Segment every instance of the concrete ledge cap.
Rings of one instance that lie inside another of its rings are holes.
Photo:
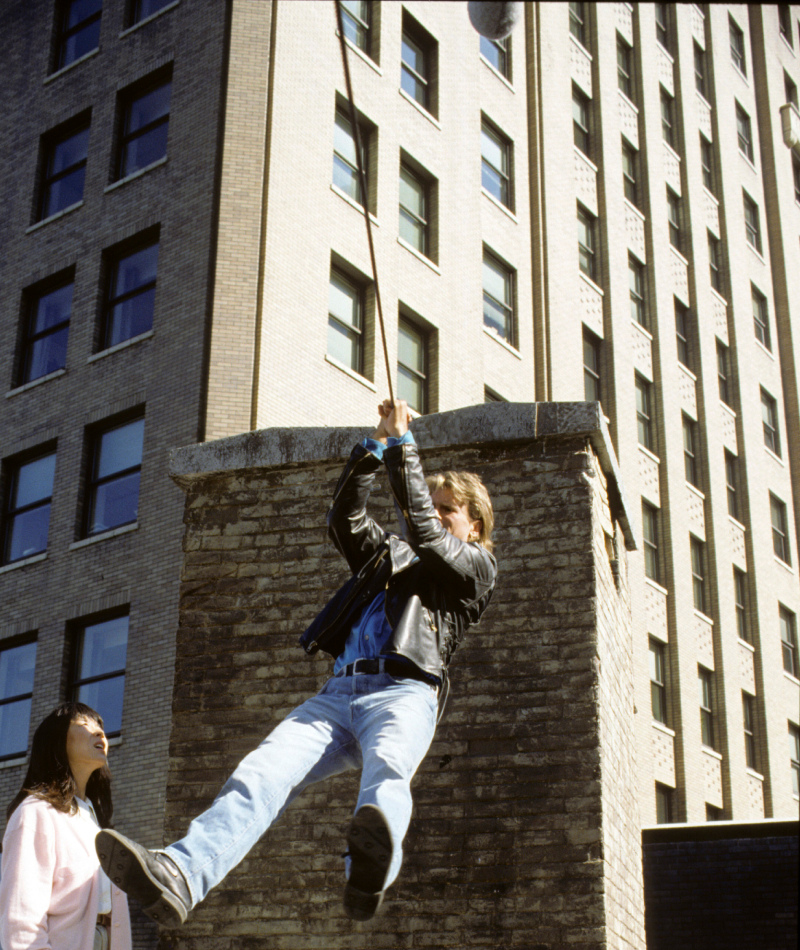
[[[417,442],[423,449],[532,440],[584,437],[590,440],[608,480],[610,503],[623,531],[627,548],[632,551],[637,547],[617,461],[600,404],[596,402],[546,403],[517,403],[498,402],[477,405],[419,417],[410,426]],[[182,489],[189,490],[197,481],[212,475],[230,474],[251,469],[346,458],[354,446],[375,428],[367,423],[359,427],[283,427],[259,430],[172,450],[169,455],[169,474]]]
[[[642,844],[648,844],[717,840],[727,840],[772,837],[797,837],[800,827],[797,819],[764,819],[751,822],[723,821],[712,821],[699,824],[683,824],[671,823],[642,828]]]

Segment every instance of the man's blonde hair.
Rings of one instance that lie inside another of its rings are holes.
[[[471,520],[480,520],[482,526],[477,540],[489,553],[494,549],[491,536],[494,525],[493,507],[488,491],[478,475],[468,472],[445,471],[427,476],[426,481],[431,494],[442,488],[450,492],[458,505],[467,504]]]

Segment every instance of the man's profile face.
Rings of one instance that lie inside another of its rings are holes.
[[[442,487],[436,490],[432,495],[432,501],[439,519],[445,529],[456,537],[463,541],[473,541],[479,538],[482,525],[481,520],[473,520],[470,516],[467,503],[460,504],[456,502],[450,490]]]

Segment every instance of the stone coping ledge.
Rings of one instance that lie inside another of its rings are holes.
[[[764,819],[759,821],[748,822],[728,821],[715,821],[698,824],[680,824],[674,823],[642,828],[642,845],[681,842],[744,839],[771,837],[797,837],[800,830],[800,822],[796,819]]]
[[[411,429],[421,449],[559,438],[583,437],[590,439],[608,481],[611,508],[623,531],[626,547],[634,551],[637,546],[619,468],[601,406],[596,402],[502,403],[482,404],[419,417],[412,422]],[[213,441],[170,450],[169,474],[182,489],[190,490],[195,483],[209,476],[296,463],[318,462],[327,459],[344,459],[373,427],[368,423],[358,427],[279,427],[253,431]]]

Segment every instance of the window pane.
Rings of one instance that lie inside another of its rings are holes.
[[[424,372],[425,347],[423,337],[404,324],[400,324],[398,339],[398,358],[400,362],[420,373]]]
[[[332,318],[329,319],[327,351],[330,356],[357,372],[360,372],[360,340],[359,336],[342,325]]]
[[[121,675],[79,686],[75,695],[75,700],[84,703],[99,712],[104,722],[104,730],[107,735],[112,735],[121,731],[125,676]]]
[[[32,692],[33,688],[36,650],[36,642],[30,643],[0,651],[0,701]]]
[[[79,681],[85,679],[125,669],[129,621],[128,615],[90,625],[85,628],[81,639],[80,654],[77,668]]]
[[[17,509],[49,498],[52,494],[56,457],[54,453],[22,465],[18,469],[12,496],[12,508]]]
[[[148,331],[152,329],[155,294],[155,289],[151,288],[114,306],[109,315],[108,339],[105,344],[110,347]]]
[[[171,92],[171,83],[168,82],[148,92],[131,102],[127,111],[125,125],[126,134],[142,129],[145,126],[167,115],[169,111]]]
[[[507,272],[496,264],[491,260],[485,257],[483,263],[483,286],[484,290],[497,300],[506,304],[510,302],[510,278]]]
[[[51,504],[47,503],[14,516],[10,527],[6,560],[10,562],[46,551]]]
[[[95,478],[103,478],[129,468],[141,465],[143,441],[144,419],[141,418],[103,433],[100,439],[98,458],[95,473]]]
[[[28,735],[32,700],[28,698],[19,701],[0,706],[0,759],[6,757],[24,753],[27,748]]]
[[[331,274],[329,290],[329,313],[334,316],[340,321],[357,329],[361,327],[359,294],[357,289],[335,274]]]
[[[421,218],[425,218],[425,191],[424,186],[405,169],[401,169],[400,178],[400,201],[401,205]]]
[[[136,8],[133,22],[136,23],[152,15],[174,1],[175,0],[137,0]]]
[[[123,476],[97,486],[95,490],[90,514],[89,533],[93,534],[136,521],[138,514],[138,502],[140,473],[139,471]]]
[[[55,175],[85,160],[87,156],[89,132],[88,127],[79,131],[55,144],[52,151],[48,169],[49,176]]]
[[[97,48],[99,43],[101,0],[70,0],[66,8],[63,24],[61,43],[58,59],[57,68],[62,68]]]
[[[345,37],[352,42],[359,48],[367,52],[368,42],[369,10],[368,0],[342,0],[341,4],[342,10],[342,21]]]

